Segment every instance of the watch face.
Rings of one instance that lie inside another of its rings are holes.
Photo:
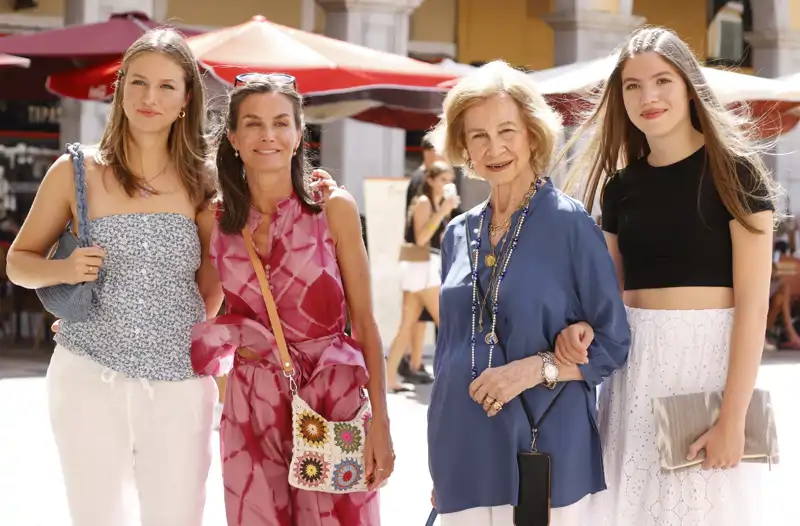
[[[558,369],[556,365],[550,364],[546,364],[544,367],[544,375],[549,381],[553,381],[557,379],[558,375]]]

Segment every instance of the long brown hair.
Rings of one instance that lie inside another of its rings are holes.
[[[162,53],[174,61],[183,71],[188,102],[184,116],[173,123],[168,142],[170,157],[190,198],[198,205],[209,198],[213,189],[207,164],[208,148],[204,133],[206,116],[205,103],[205,89],[201,80],[197,62],[181,34],[170,28],[161,28],[148,31],[133,43],[124,54],[116,82],[109,120],[106,126],[98,149],[97,158],[100,163],[111,168],[117,180],[130,197],[137,191],[144,189],[139,179],[132,171],[128,152],[130,136],[123,106],[123,84],[128,67],[135,58],[146,53]]]
[[[650,153],[650,149],[645,135],[629,119],[623,101],[622,70],[627,60],[635,55],[648,52],[656,53],[673,66],[682,77],[687,87],[690,100],[690,116],[693,127],[703,134],[708,167],[720,198],[731,215],[750,232],[760,232],[744,219],[751,212],[747,199],[759,199],[752,192],[759,187],[768,189],[768,199],[773,200],[776,193],[775,187],[760,156],[768,147],[758,144],[755,137],[750,135],[755,127],[744,110],[727,111],[711,89],[693,52],[673,31],[660,27],[644,27],[633,32],[621,50],[615,67],[607,80],[594,108],[563,150],[562,158],[591,127],[593,133],[583,153],[571,168],[566,190],[571,193],[582,186],[582,200],[590,213],[598,191],[613,173]],[[744,188],[738,174],[741,169],[751,172],[757,184],[754,188]]]
[[[298,147],[291,160],[291,178],[293,190],[305,208],[317,214],[321,209],[311,197],[307,188],[311,172],[310,164],[306,158],[305,143],[305,126],[302,108],[302,97],[290,83],[277,82],[265,76],[236,86],[230,93],[227,114],[224,125],[219,127],[217,138],[218,145],[216,156],[217,177],[222,199],[222,212],[219,225],[222,231],[228,234],[239,233],[245,225],[250,211],[251,203],[250,191],[244,176],[244,167],[242,159],[237,155],[228,137],[228,132],[237,130],[240,105],[250,95],[269,93],[281,93],[292,102],[294,123],[303,136]]]
[[[445,173],[455,173],[453,166],[444,161],[435,161],[425,172],[425,178],[417,194],[412,200],[407,211],[407,220],[411,221],[414,209],[421,196],[426,196],[430,202],[435,211],[438,207],[439,203],[434,201],[433,194],[433,190],[430,183],[435,178]]]

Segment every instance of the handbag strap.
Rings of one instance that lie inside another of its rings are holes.
[[[85,159],[79,143],[66,144],[66,152],[70,155],[73,165],[74,178],[76,193],[76,197],[78,221],[78,240],[81,247],[88,247],[92,244],[91,239],[90,222],[88,216],[88,208],[86,196],[85,167]],[[71,219],[68,226],[72,225]]]
[[[565,385],[559,391],[548,406],[537,423],[531,410],[522,393],[518,397],[522,405],[531,429],[532,433],[531,451],[536,452],[536,441],[539,428],[543,421],[555,404],[555,403],[564,391]],[[504,361],[508,364],[508,359],[497,326],[495,326],[494,332],[498,342],[497,346],[503,354]],[[472,268],[473,258],[469,256],[469,252],[472,242],[469,230],[468,217],[465,217],[465,227],[468,251],[468,258]],[[476,281],[476,286],[480,294],[485,296],[482,286],[476,273],[475,277]],[[491,318],[492,312],[487,301],[483,306],[487,315]],[[480,249],[477,246],[475,250]]]
[[[295,373],[276,306],[263,265],[255,251],[253,240],[247,225],[242,230],[242,232],[249,255],[260,285],[262,296],[270,321],[273,333],[277,343],[283,372],[286,377],[290,379],[290,385],[294,393],[298,389],[292,378]]]

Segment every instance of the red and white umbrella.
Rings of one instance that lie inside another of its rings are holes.
[[[233,84],[238,73],[277,72],[288,73],[296,78],[298,90],[306,97],[305,115],[308,123],[322,123],[349,117],[388,126],[410,129],[425,129],[436,120],[443,96],[439,83],[455,78],[458,74],[441,67],[399,55],[378,51],[354,44],[272,23],[260,15],[242,24],[186,39],[205,72],[205,84],[213,93]],[[59,96],[83,100],[107,100],[111,98],[120,62],[114,61],[52,75],[47,79],[47,90]]]
[[[401,55],[379,51],[355,44],[269,22],[264,16],[257,16],[242,24],[210,32],[186,39],[198,60],[225,82],[233,84],[237,74],[252,72],[278,72],[287,73],[295,77],[302,93],[319,95],[364,88],[384,87],[414,89],[438,89],[437,84],[458,76],[439,67]]]

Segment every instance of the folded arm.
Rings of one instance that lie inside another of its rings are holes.
[[[573,230],[571,238],[571,247],[574,279],[579,301],[579,317],[591,326],[594,332],[594,337],[588,348],[588,361],[570,366],[565,366],[559,375],[565,380],[585,380],[590,387],[596,387],[612,372],[623,364],[627,358],[630,342],[630,332],[627,320],[627,316],[620,292],[619,277],[615,263],[610,254],[602,232],[587,215],[585,220],[578,221]]]

